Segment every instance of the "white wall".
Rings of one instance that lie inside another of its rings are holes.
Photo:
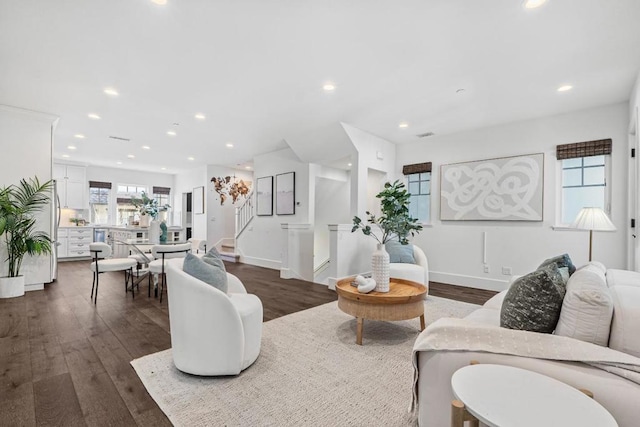
[[[16,184],[23,178],[32,178],[37,176],[40,182],[45,182],[52,179],[52,130],[58,118],[52,115],[0,105],[0,146],[3,152],[3,156],[0,165],[0,187]],[[33,258],[26,256],[20,273],[25,276],[25,285],[35,285],[42,290],[42,283],[50,282],[51,264],[50,256]],[[37,217],[37,229],[46,232],[53,238],[52,221],[52,211],[51,206],[42,211]],[[0,244],[0,276],[7,275],[6,248]]]
[[[255,179],[268,176],[274,176],[274,193],[276,175],[289,172],[295,172],[295,215],[276,215],[275,200],[274,196],[274,208],[272,216],[256,216],[239,239],[238,246],[242,256],[242,261],[246,263],[279,269],[281,264],[284,232],[281,223],[300,224],[310,223],[310,165],[301,161],[290,148],[278,151],[257,156],[254,159],[254,175]],[[300,256],[311,259],[313,249],[312,245]]]
[[[370,174],[370,170],[378,171],[385,175],[385,180],[389,181],[393,181],[397,175],[395,171],[396,157],[396,146],[390,142],[349,125],[343,124],[345,130],[355,147],[355,151],[351,177],[351,216],[357,215],[363,218],[367,209],[369,197],[369,188],[368,179]]]
[[[206,179],[204,183],[199,185],[205,185],[205,215],[199,215],[207,220],[207,242],[211,245],[216,245],[224,239],[234,239],[235,235],[235,208],[240,205],[244,199],[239,198],[235,205],[233,204],[231,198],[227,198],[223,206],[220,204],[221,200],[220,196],[215,190],[210,178],[217,177],[235,176],[238,179],[249,181],[254,181],[252,172],[246,171],[242,171],[215,165],[208,165],[207,170]],[[256,183],[252,182],[252,189]],[[194,214],[194,218],[199,216]]]
[[[174,216],[182,226],[185,213],[183,211],[183,193],[192,193],[195,187],[205,186],[205,207],[207,202],[208,193],[206,189],[208,185],[207,174],[207,167],[203,166],[184,171],[175,175],[172,191]],[[192,215],[192,238],[207,240],[207,214],[201,214],[199,215]]]
[[[117,189],[117,184],[135,184],[147,187],[150,195],[153,186],[159,186],[172,188],[172,192],[171,197],[173,197],[173,190],[174,178],[172,174],[155,173],[124,169],[104,167],[89,165],[86,170],[86,177],[87,181],[86,188],[87,195],[89,190],[88,181],[99,181],[112,183],[111,199],[110,206],[110,222],[114,225],[120,225],[115,223],[117,219],[116,207]],[[174,205],[172,204],[172,210]]]
[[[613,139],[612,168],[612,220],[619,230],[612,233],[594,232],[594,258],[613,268],[625,268],[627,263],[626,250],[628,230],[627,223],[627,133],[629,106],[625,103],[561,115],[482,129],[452,135],[436,136],[414,144],[399,145],[397,151],[397,172],[405,164],[427,161],[433,162],[431,218],[433,226],[426,229],[413,240],[427,253],[433,281],[500,290],[506,287],[507,276],[501,274],[502,266],[511,267],[514,274],[524,274],[533,270],[546,258],[567,252],[577,265],[586,264],[588,257],[588,233],[583,231],[564,231],[551,229],[556,222],[559,174],[554,146],[561,144],[608,138]],[[519,155],[544,152],[544,209],[542,222],[443,222],[439,220],[440,165],[445,164],[498,157]],[[487,232],[487,254],[490,273],[483,273],[483,232]]]
[[[315,214],[313,226],[314,230],[314,269],[329,259],[329,224],[338,224],[350,221],[349,211],[350,191],[350,184],[345,173],[341,180],[319,177],[315,177],[315,198],[314,202],[315,210]]]

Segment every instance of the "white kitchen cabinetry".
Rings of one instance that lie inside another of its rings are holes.
[[[68,230],[65,228],[58,228],[57,244],[58,243],[57,249],[57,253],[58,259],[64,258],[68,258]]]
[[[60,199],[60,204],[62,208],[79,209],[87,209],[87,194],[86,168],[83,166],[79,166],[58,164],[54,164],[53,177],[57,182],[58,195]]]
[[[66,228],[60,228],[58,234],[58,240],[61,244],[58,248],[58,258],[84,258],[91,257],[89,246],[93,241],[93,228],[89,227],[70,227]]]

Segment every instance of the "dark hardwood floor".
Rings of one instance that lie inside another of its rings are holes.
[[[41,291],[28,292],[24,297],[0,300],[0,426],[54,425],[59,426],[104,425],[122,426],[133,425],[156,426],[171,424],[148,394],[129,362],[135,359],[170,347],[169,321],[166,298],[160,305],[158,299],[147,297],[146,281],[141,284],[140,293],[134,298],[124,292],[123,275],[119,273],[101,274],[98,303],[94,306],[90,301],[92,275],[86,261],[60,263],[58,280]],[[324,286],[297,280],[281,280],[278,271],[241,264],[227,264],[227,270],[241,278],[249,293],[254,293],[262,300],[265,321],[335,300],[337,295]],[[480,304],[492,296],[492,292],[433,283],[430,294]]]

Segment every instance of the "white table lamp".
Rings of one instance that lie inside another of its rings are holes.
[[[592,235],[593,231],[615,231],[616,228],[602,208],[594,207],[584,207],[579,213],[572,225],[573,228],[589,231],[589,261],[592,261]]]

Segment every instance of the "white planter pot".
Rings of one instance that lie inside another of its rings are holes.
[[[375,292],[389,292],[390,274],[390,259],[385,247],[383,244],[378,244],[377,249],[373,252],[372,259],[372,277],[376,283]]]
[[[17,277],[0,277],[0,298],[11,298],[21,296],[23,296],[25,292],[25,281],[24,276],[19,276]]]
[[[149,227],[150,219],[150,215],[146,215],[140,215],[139,224],[140,227]]]
[[[158,244],[160,240],[160,222],[157,220],[152,220],[149,225],[148,239],[150,243],[154,244]]]

